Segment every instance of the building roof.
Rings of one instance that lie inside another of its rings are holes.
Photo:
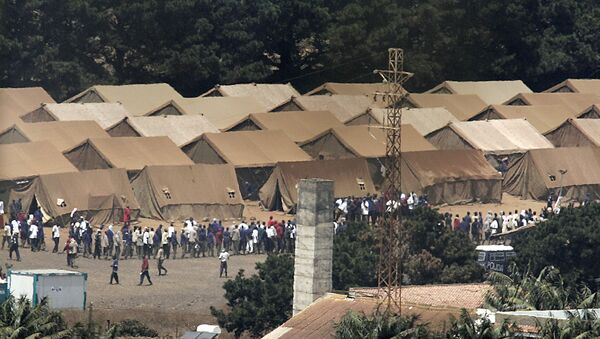
[[[562,105],[569,108],[569,112],[574,114],[579,113],[593,105],[600,103],[600,95],[584,93],[522,93],[506,101],[505,105]]]
[[[200,96],[215,96],[238,97],[252,97],[262,104],[267,110],[271,110],[292,97],[297,97],[301,94],[290,84],[266,84],[249,83],[245,84],[218,85]]]
[[[69,99],[65,102],[106,102],[121,103],[132,116],[142,116],[160,106],[169,100],[183,98],[178,92],[168,84],[164,83],[155,83],[153,84],[139,84],[117,85],[98,85],[91,87]]]
[[[388,85],[380,82],[378,83],[345,83],[327,82],[309,91],[305,94],[306,96],[315,95],[333,94],[342,95],[354,95],[371,96],[378,92],[386,92],[388,89]]]
[[[520,80],[511,80],[509,81],[445,81],[433,88],[427,91],[426,93],[444,94],[473,94],[478,96],[486,103],[491,105],[496,104],[502,104],[507,100],[520,93],[531,93],[532,91]]]
[[[452,123],[443,129],[432,133],[427,137],[431,141],[432,135],[446,129],[450,129],[455,132],[458,136],[474,148],[481,150],[487,153],[504,153],[521,152],[533,149],[544,148],[553,148],[554,146],[544,137],[525,119],[505,119],[503,120],[472,121]],[[442,148],[444,142],[443,138],[434,143]]]
[[[600,79],[567,79],[562,82],[557,84],[546,90],[543,92],[563,92],[584,93],[595,94],[600,95]]]
[[[443,127],[452,122],[459,121],[456,117],[446,109],[442,107],[434,107],[430,108],[420,108],[402,109],[402,123],[411,125],[423,136]],[[383,108],[372,108],[372,114],[379,124],[383,124],[387,110]]]
[[[295,142],[300,143],[310,139],[319,134],[331,128],[344,126],[333,114],[328,111],[283,111],[274,113],[255,113],[251,114],[245,119],[237,124],[239,125],[245,122],[250,122],[254,124],[262,130],[281,130]]]
[[[339,120],[343,123],[349,122],[366,113],[372,105],[372,101],[367,96],[361,95],[315,95],[311,96],[303,96],[290,99],[303,110],[310,111],[329,111]]]
[[[282,131],[236,131],[238,132],[214,133],[205,133],[199,139],[205,140],[218,154],[224,161],[237,167],[261,167],[274,166],[277,162],[294,161],[303,161],[310,160],[310,157],[301,149]]]
[[[483,120],[489,113],[491,111],[503,119],[517,119],[521,118],[525,119],[535,127],[540,133],[544,134],[549,131],[554,129],[559,126],[565,121],[573,115],[568,108],[562,105],[540,105],[526,106],[494,105],[490,105],[479,114],[469,120]]]
[[[114,126],[126,118],[129,114],[123,105],[119,103],[52,103],[48,104],[43,104],[37,108],[45,111],[46,112],[57,121],[95,121],[102,128],[106,130]]]
[[[83,162],[89,161],[86,152],[78,152],[81,150],[85,150],[87,145],[91,146],[111,168],[123,168],[129,171],[135,171],[143,169],[145,166],[162,165],[191,165],[194,163],[167,137],[114,137],[110,138],[97,138],[89,139],[69,151],[71,161],[76,164]]]
[[[0,159],[10,159],[10,161],[3,161],[0,167],[0,180],[15,180],[25,178],[29,178],[45,174],[61,173],[66,172],[77,172],[77,170],[52,144],[45,142],[31,142],[28,143],[4,144],[0,145]]]
[[[437,94],[425,93],[421,94],[413,93],[407,97],[407,101],[416,108],[441,107],[445,108],[449,111],[459,120],[464,121],[469,119],[478,113],[488,105],[478,96],[471,94]]]
[[[89,138],[110,138],[110,135],[94,121],[52,121],[50,122],[26,123],[18,124],[24,135],[31,141],[49,142],[62,152],[72,148]]]
[[[178,146],[184,145],[204,133],[219,133],[219,129],[211,123],[203,115],[186,115],[182,116],[172,115],[156,116],[132,117],[127,120],[130,126],[142,136],[146,137],[159,136],[167,136]]]

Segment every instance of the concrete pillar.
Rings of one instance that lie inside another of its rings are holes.
[[[295,251],[294,291],[293,308],[293,314],[297,314],[317,299],[332,289],[333,226],[334,182],[330,180],[316,179],[301,179],[298,186],[298,200],[296,217],[297,221],[297,241]]]

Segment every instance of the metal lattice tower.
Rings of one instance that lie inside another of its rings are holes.
[[[388,87],[387,92],[375,94],[383,97],[387,106],[387,110],[383,128],[386,132],[386,158],[384,164],[384,174],[385,184],[383,200],[384,210],[390,205],[392,212],[385,211],[378,222],[377,227],[379,239],[380,253],[378,272],[378,293],[381,299],[379,311],[387,313],[401,314],[401,285],[402,281],[401,266],[402,259],[401,222],[399,207],[401,188],[401,152],[402,142],[401,138],[402,100],[408,95],[402,85],[414,74],[403,71],[403,50],[398,48],[388,48],[389,58],[387,70],[376,70]],[[398,205],[398,209],[393,208]]]

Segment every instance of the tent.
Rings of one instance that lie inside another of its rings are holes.
[[[241,218],[244,207],[233,166],[225,164],[217,165],[198,164],[185,166],[146,166],[131,182],[135,195],[141,206],[141,215],[149,218],[167,220],[182,220],[193,216],[198,221],[206,217],[223,219],[228,218]]]
[[[412,93],[404,100],[403,105],[409,108],[420,108],[443,107],[452,113],[459,121],[465,121],[471,118],[487,106],[487,105],[479,96],[471,94],[438,94],[424,93],[422,94]]]
[[[504,179],[504,191],[510,194],[526,198],[545,200],[550,192],[558,195],[561,187],[564,201],[575,200],[583,201],[587,192],[592,200],[600,199],[600,151],[594,147],[572,147],[568,148],[561,148],[532,150],[522,155],[510,165]]]
[[[272,110],[273,112],[290,111],[330,111],[338,120],[347,125],[362,125],[376,122],[369,109],[373,104],[369,97],[362,95],[315,95],[311,96],[293,97]]]
[[[314,159],[334,159],[358,157],[369,158],[378,158],[386,156],[386,134],[384,130],[378,126],[345,126],[343,127],[330,129],[301,144],[302,149],[308,153]],[[406,124],[402,126],[401,134],[402,138],[402,152],[410,151],[431,150],[436,148],[410,125]]]
[[[486,160],[481,151],[473,150],[435,150],[431,151],[407,152],[402,154],[401,163],[402,179],[401,183],[403,192],[415,192],[420,195],[426,195],[429,203],[434,205],[478,202],[485,203],[500,203],[502,193],[502,176]]]
[[[584,93],[521,93],[510,99],[504,105],[561,105],[566,107],[569,109],[569,113],[574,114],[580,113],[594,104],[600,104],[600,95]]]
[[[31,87],[29,88],[0,88],[0,130],[4,130],[16,123],[20,122],[20,116],[34,109],[43,103],[53,103],[55,102],[45,90],[40,87]]]
[[[175,99],[170,101],[153,111],[147,114],[147,116],[157,116],[169,111],[174,115],[202,115],[211,123],[221,130],[226,130],[234,124],[251,113],[267,112],[268,108],[252,97],[198,97],[194,98],[187,98]]]
[[[443,107],[434,107],[430,108],[420,108],[402,109],[402,124],[411,124],[420,134],[424,136],[449,124],[449,123],[458,121],[455,116]],[[387,109],[381,108],[372,108],[372,113],[378,123],[383,125],[385,122],[385,118],[387,113]]]
[[[370,96],[376,93],[383,93],[389,90],[389,85],[381,82],[377,83],[343,83],[327,82],[307,92],[305,96],[336,94],[337,95],[355,95]]]
[[[158,165],[192,165],[193,163],[168,137],[114,137],[112,138],[100,138],[88,139],[70,150],[64,152],[65,156],[80,170],[85,170],[115,168],[123,168],[132,173],[142,170],[145,166]]]
[[[371,179],[366,160],[358,158],[350,159],[326,160],[291,162],[282,162],[277,164],[269,178],[261,188],[259,194],[261,202],[266,209],[273,210],[282,210],[286,212],[292,211],[297,203],[297,185],[300,179],[315,178],[334,180],[334,197],[347,197],[351,196],[362,197],[368,194],[376,194],[377,192]]]
[[[201,95],[204,97],[212,96],[233,97],[251,97],[255,99],[268,110],[271,110],[290,98],[301,96],[291,84],[268,84],[246,83],[248,84],[217,85],[212,89]]]
[[[147,137],[160,136],[168,136],[176,145],[180,146],[189,142],[204,133],[218,133],[219,131],[217,127],[211,123],[203,115],[185,115],[181,116],[175,115],[167,115],[163,116],[155,116],[131,117],[127,119],[127,123],[141,136]]]
[[[21,117],[23,121],[31,123],[37,122],[58,121],[94,121],[99,124],[101,128],[107,130],[111,128],[127,117],[129,114],[123,105],[119,103],[63,103],[55,104],[42,104],[37,108]]]
[[[569,119],[561,125],[545,134],[545,137],[553,143],[557,147],[585,147],[589,146],[600,147],[600,119]]]
[[[543,92],[560,93],[583,93],[596,94],[600,95],[600,79],[569,79],[557,84],[546,90]]]
[[[41,209],[46,221],[51,220],[66,224],[73,209],[77,208],[78,214],[86,217],[94,224],[114,223],[123,221],[123,211],[128,205],[132,211],[132,218],[136,219],[139,212],[139,205],[134,195],[125,170],[121,169],[111,169],[80,172],[39,175],[33,180],[21,186],[14,188],[10,191],[10,199],[22,199],[23,211],[34,211],[38,205]]]
[[[439,94],[472,94],[476,95],[483,100],[486,104],[493,105],[501,104],[512,97],[520,93],[531,93],[532,91],[520,80],[507,80],[502,81],[445,81],[426,92],[426,93]]]
[[[571,117],[573,117],[568,108],[562,105],[545,105],[523,106],[497,105],[490,105],[480,113],[470,119],[470,121],[500,119],[525,119],[539,131],[537,132],[544,134],[553,129],[559,126],[565,121]]]
[[[255,113],[247,116],[247,117],[228,130],[230,131],[253,130],[281,130],[296,143],[302,143],[331,128],[344,126],[334,115],[327,111],[285,111],[287,112],[269,113]]]
[[[600,105],[595,104],[585,109],[576,116],[576,118],[585,119],[599,119],[600,117]]]
[[[97,103],[104,102],[121,103],[130,114],[134,116],[142,116],[154,110],[169,100],[183,98],[180,94],[168,84],[164,83],[157,83],[153,84],[139,84],[117,85],[98,85],[91,87],[69,99],[65,102],[82,103]]]
[[[258,190],[267,179],[276,163],[286,161],[299,161],[310,160],[309,156],[301,149],[282,131],[239,131],[237,132],[215,133],[206,133],[186,145],[182,146],[182,150],[196,163],[215,164],[222,164],[227,163],[233,165],[235,168],[243,198],[257,198]]]
[[[53,121],[49,122],[27,123],[21,123],[18,125],[27,139],[31,141],[41,141],[51,143],[59,150],[63,152],[72,148],[89,138],[110,138],[110,135],[104,130],[94,121]]]

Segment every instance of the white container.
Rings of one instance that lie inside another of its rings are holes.
[[[53,269],[38,269],[36,270],[9,270],[8,275],[8,289],[11,295],[17,299],[23,296],[30,300],[35,307],[44,297],[48,298],[49,306],[54,309],[85,309],[87,294],[87,273],[72,271]]]

